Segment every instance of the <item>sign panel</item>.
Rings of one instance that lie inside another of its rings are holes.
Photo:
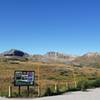
[[[14,85],[17,86],[30,86],[34,85],[35,77],[35,72],[33,71],[15,71],[14,76]]]

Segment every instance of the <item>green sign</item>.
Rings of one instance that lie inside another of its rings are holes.
[[[17,86],[30,86],[34,85],[35,77],[35,72],[33,71],[15,71],[14,76],[14,85]]]

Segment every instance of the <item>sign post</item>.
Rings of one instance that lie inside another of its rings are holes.
[[[40,83],[40,67],[38,65],[38,98],[40,95],[40,85],[39,87]]]
[[[27,95],[29,98],[29,86],[27,86]]]
[[[20,86],[19,84],[18,89],[18,96],[22,96],[20,94],[20,89],[21,91]]]

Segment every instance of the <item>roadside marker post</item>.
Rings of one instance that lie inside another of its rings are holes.
[[[55,91],[57,91],[57,83],[55,83]]]
[[[66,92],[68,89],[68,83],[66,81]]]
[[[9,92],[8,97],[11,98],[12,96],[12,88],[13,87],[9,86]]]

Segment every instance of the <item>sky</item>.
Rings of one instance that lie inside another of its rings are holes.
[[[47,53],[45,52],[52,51],[56,51],[68,54],[80,54],[78,55],[88,52],[95,51],[100,52],[100,0],[0,0],[0,52],[14,48],[14,49],[18,49],[23,50],[29,53],[36,54]]]

